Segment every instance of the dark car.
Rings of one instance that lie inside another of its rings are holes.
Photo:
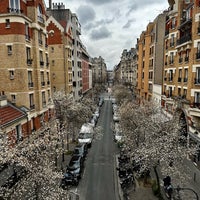
[[[83,158],[81,156],[74,155],[71,159],[68,166],[67,167],[67,172],[69,172],[75,176],[79,179],[81,178],[81,176],[83,168]]]
[[[70,172],[66,172],[63,177],[61,181],[61,187],[64,189],[68,188],[66,187],[69,186],[77,186],[79,182],[77,177],[71,173]]]
[[[78,144],[74,149],[73,154],[73,156],[79,156],[83,158],[84,160],[88,152],[87,144],[83,143],[82,144]]]

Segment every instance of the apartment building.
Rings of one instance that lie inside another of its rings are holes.
[[[82,64],[81,62],[82,68],[82,93],[85,94],[90,88],[89,79],[90,81],[89,77],[91,74],[89,73],[90,59],[89,55],[86,49],[87,48],[82,45],[82,51],[81,49],[82,54],[81,58],[82,60]]]
[[[137,86],[138,96],[142,99],[150,100],[153,99],[157,101],[157,102],[161,102],[162,88],[162,82],[163,60],[163,52],[164,40],[163,40],[165,32],[165,23],[166,11],[162,12],[164,13],[158,15],[154,20],[154,21],[149,23],[147,26],[146,30],[141,33],[140,37],[137,42],[136,46],[138,51],[138,55]]]
[[[100,55],[98,58],[96,57],[92,59],[92,70],[93,84],[98,84],[103,85],[101,84],[105,85],[107,82],[107,69],[106,64],[104,60]]]
[[[175,0],[177,1],[169,1],[170,8],[166,20],[165,49],[163,83],[163,89],[162,104],[166,111],[169,113],[179,112],[180,116],[180,120],[184,120],[186,124],[184,128],[185,128],[185,136],[189,136],[191,142],[200,142],[200,80],[200,55],[199,57],[200,43],[199,25],[200,23],[200,2],[198,1],[187,0],[181,1]],[[198,164],[200,164],[200,154],[193,160]]]
[[[72,28],[71,23],[70,21],[62,20],[59,23],[54,17],[50,16],[47,21],[48,40],[49,48],[49,60],[51,72],[51,86],[52,92],[61,91],[62,91],[66,94],[71,94],[73,90],[72,85],[72,44],[73,40],[72,33]]]
[[[27,114],[27,124],[26,129],[21,130],[23,134],[27,135],[41,127],[45,121],[48,121],[51,116],[53,106],[51,103],[51,94],[50,75],[48,46],[47,39],[48,37],[45,24],[46,22],[46,14],[44,2],[43,0],[33,1],[29,0],[25,1],[21,0],[2,0],[0,8],[0,57],[1,55],[0,64],[0,91],[4,91],[5,94],[10,102],[17,106],[22,108]],[[23,124],[19,125],[18,129],[22,129]],[[14,129],[15,133],[17,134],[17,129]]]
[[[136,78],[137,72],[136,74],[137,66],[137,50],[135,48],[131,48],[128,52],[127,49],[124,49],[122,53],[120,63],[121,73],[121,77],[122,83],[126,84],[130,86],[130,88],[135,88],[136,86]]]
[[[78,18],[76,14],[71,12],[69,9],[65,9],[65,7],[62,3],[58,3],[52,4],[50,0],[49,3],[49,7],[47,10],[48,15],[53,17],[61,24],[70,22],[71,24],[71,32],[73,40],[72,41],[72,49],[71,51],[72,55],[71,59],[72,65],[72,82],[73,86],[72,88],[73,96],[75,100],[79,100],[82,96],[82,62],[81,57],[82,53],[81,51],[82,43],[80,39],[81,31],[81,26],[79,22]]]

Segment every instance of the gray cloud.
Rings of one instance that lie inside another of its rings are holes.
[[[87,24],[89,22],[94,20],[96,16],[94,9],[91,7],[86,5],[82,5],[77,9],[77,13],[80,21],[82,25]]]
[[[120,0],[86,0],[86,2],[91,3],[96,5],[100,5],[114,2],[114,3],[122,1]]]
[[[130,27],[132,23],[133,22],[137,21],[133,19],[132,20],[128,20],[127,23],[122,27],[125,29],[130,28]]]
[[[101,27],[98,29],[93,30],[90,35],[91,39],[94,40],[98,40],[110,37],[112,33],[104,26],[102,27]]]

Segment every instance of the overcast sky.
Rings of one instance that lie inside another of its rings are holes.
[[[154,20],[157,15],[161,13],[169,7],[167,0],[52,0],[53,3],[57,3],[62,2],[65,4],[65,8],[69,8],[72,12],[77,14],[81,25],[82,32],[81,39],[91,57],[97,57],[102,56],[106,63],[108,69],[113,69],[113,67],[119,63],[122,51],[125,49],[130,50],[130,48],[135,47],[136,42],[142,31],[146,30],[148,23]],[[47,7],[48,5],[48,0],[45,0]]]

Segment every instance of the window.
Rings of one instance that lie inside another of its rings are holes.
[[[26,40],[30,40],[29,28],[29,24],[27,23],[25,23],[25,36]]]
[[[182,74],[182,69],[179,69],[178,74],[179,72],[178,78],[178,82],[181,82]]]
[[[195,84],[200,84],[200,67],[199,67],[196,69],[196,73]]]
[[[41,51],[39,51],[40,61],[40,65],[43,66],[44,65],[43,56],[43,52]]]
[[[175,42],[174,43],[175,39],[174,34],[171,35],[170,47],[173,47]]]
[[[12,45],[8,45],[7,48],[8,55],[12,55]]]
[[[44,76],[44,72],[41,72],[41,86],[45,86]]]
[[[173,81],[173,70],[169,70],[169,81]]]
[[[10,70],[9,72],[10,80],[13,80],[14,78],[14,70]]]
[[[5,20],[6,28],[10,28],[10,19],[7,19]]]
[[[172,22],[171,27],[173,30],[176,26],[176,18],[174,18],[176,17],[172,18]]]
[[[26,47],[26,52],[27,64],[30,65],[32,64],[31,53],[31,48],[30,47]]]
[[[44,108],[46,105],[45,92],[42,92],[42,104]]]
[[[47,83],[49,86],[50,83],[49,72],[47,72]]]
[[[34,100],[34,98],[33,93],[31,94],[29,94],[29,99],[30,109],[35,109]]]
[[[184,82],[187,82],[188,80],[188,69],[185,69],[184,72]]]
[[[38,8],[38,21],[42,23],[44,23],[43,14],[42,7],[39,3]]]
[[[16,95],[12,94],[11,95],[11,101],[14,105],[16,102]]]
[[[32,71],[28,71],[28,87],[33,87],[33,80],[32,75]]]
[[[172,87],[169,87],[169,97],[172,97]]]
[[[195,103],[196,103],[200,104],[200,92],[195,92]]]
[[[187,48],[185,55],[185,62],[188,62],[189,60],[189,50]]]
[[[183,92],[183,96],[181,97],[186,98],[187,94],[187,89],[184,89]]]
[[[39,30],[38,33],[38,42],[41,46],[43,44],[42,39],[42,30]]]
[[[170,62],[169,60],[170,64],[172,64],[174,63],[174,53],[172,52],[170,52]]]
[[[45,55],[46,59],[46,66],[49,66],[48,56],[47,52]]]
[[[16,142],[22,141],[23,137],[22,136],[22,129],[21,125],[22,124],[16,126]]]
[[[14,12],[19,13],[20,11],[20,0],[10,0],[9,2],[10,6],[9,10],[11,11],[9,12]]]

